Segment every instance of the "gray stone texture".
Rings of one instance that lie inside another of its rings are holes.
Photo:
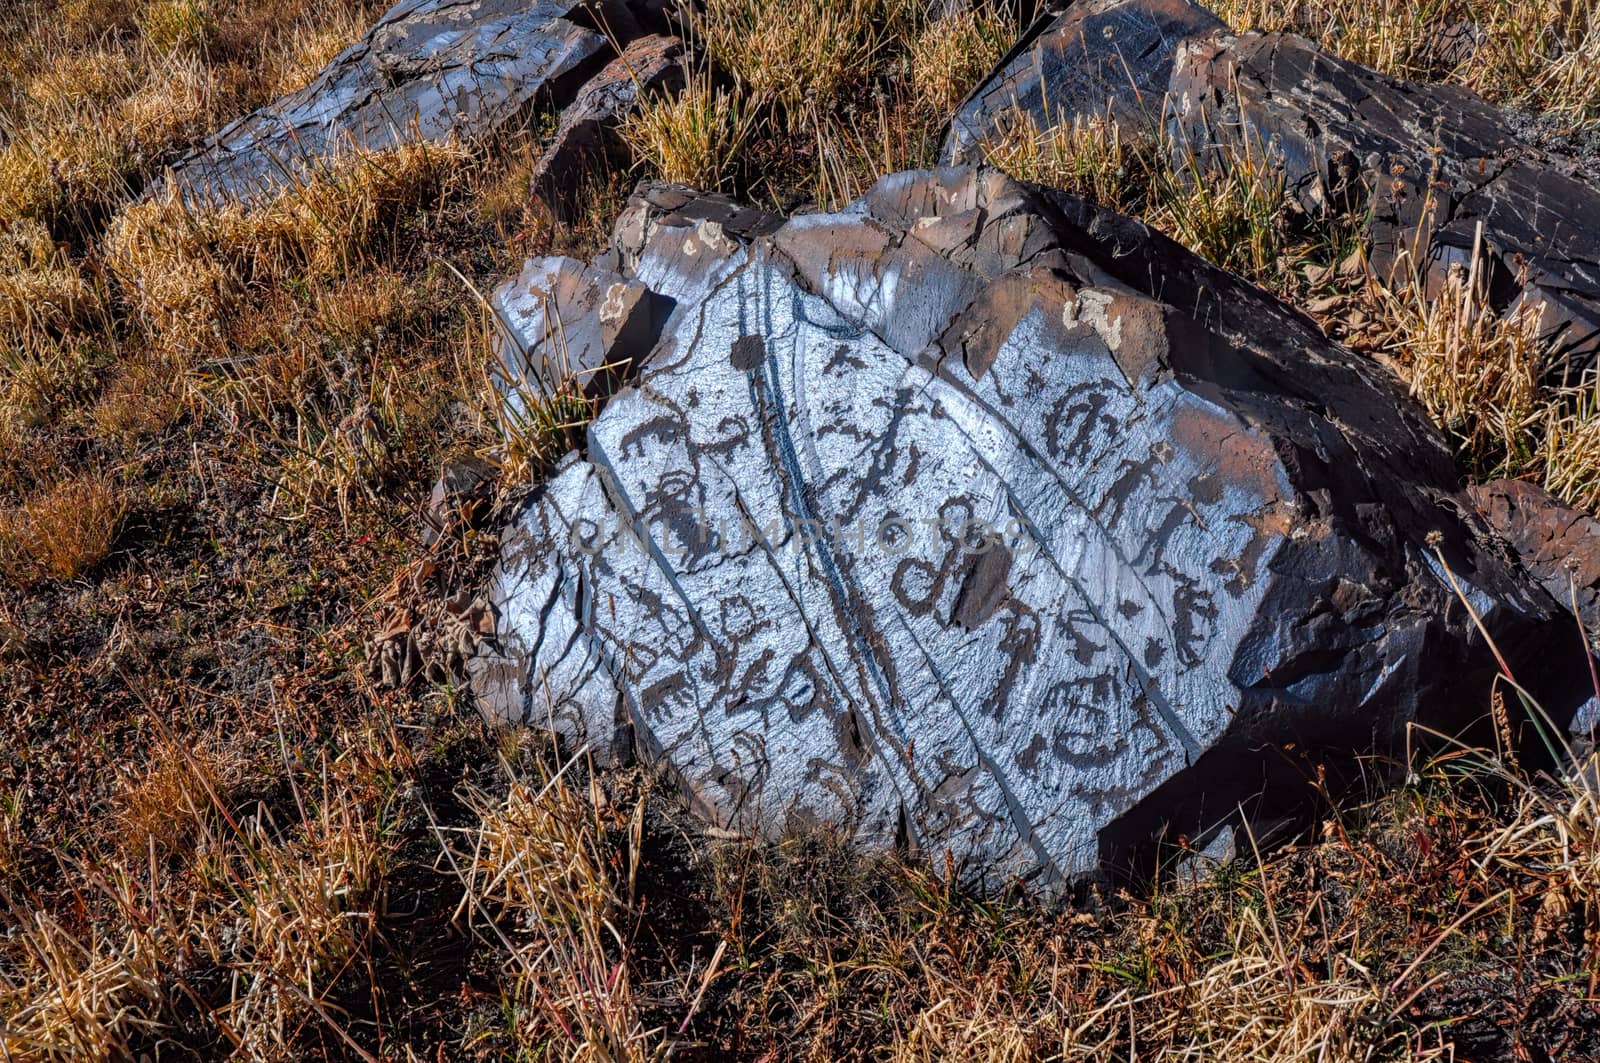
[[[1209,155],[1265,150],[1282,159],[1294,195],[1308,212],[1351,212],[1367,218],[1374,270],[1387,280],[1403,247],[1433,285],[1470,257],[1481,226],[1491,301],[1504,312],[1527,300],[1538,307],[1554,352],[1553,375],[1592,365],[1600,343],[1600,186],[1594,173],[1532,147],[1514,133],[1519,122],[1463,88],[1402,82],[1330,55],[1291,34],[1224,35],[1206,11],[1183,0],[1092,0],[1074,4],[1032,33],[1025,47],[1002,63],[953,120],[944,151],[950,161],[980,161],[983,143],[1002,133],[1020,106],[1042,130],[1081,115],[1111,115],[1138,130],[1163,121],[1176,151]]]
[[[1040,131],[1081,119],[1112,118],[1140,129],[1153,127],[1164,118],[1164,103],[1178,44],[1189,37],[1221,34],[1227,27],[1211,13],[1185,0],[1083,0],[1047,10],[999,62],[995,70],[960,106],[952,117],[944,151],[949,162],[982,162],[983,145],[1004,137],[1018,114],[1028,115]]]
[[[603,35],[576,18],[584,6],[572,0],[404,0],[385,13],[361,40],[347,48],[305,87],[282,97],[224,127],[172,166],[171,179],[186,199],[205,201],[247,198],[282,187],[335,156],[354,151],[379,151],[413,141],[438,142],[454,137],[473,141],[520,114],[543,93],[563,102],[610,51]]]
[[[1282,159],[1292,191],[1308,212],[1353,210],[1366,215],[1372,266],[1381,279],[1390,277],[1404,254],[1436,287],[1454,266],[1468,267],[1479,232],[1492,303],[1505,312],[1526,301],[1539,307],[1544,331],[1560,355],[1581,356],[1586,367],[1600,350],[1600,191],[1595,174],[1580,174],[1516,137],[1510,118],[1466,89],[1447,85],[1425,86],[1389,78],[1323,52],[1302,38],[1282,33],[1190,41],[1179,49],[1170,89],[1183,141],[1200,153],[1266,148]]]
[[[953,855],[972,873],[1058,884],[1120,860],[1164,828],[1198,836],[1236,820],[1242,799],[1305,789],[1283,750],[1400,753],[1412,720],[1450,729],[1483,712],[1492,660],[1427,541],[1429,535],[1512,664],[1524,663],[1561,619],[1549,596],[1523,579],[1455,491],[1458,476],[1444,442],[1383,370],[1322,337],[1308,320],[1133,221],[989,170],[959,168],[891,175],[842,212],[777,220],[670,186],[646,188],[619,223],[615,248],[588,267],[561,267],[593,292],[572,302],[599,332],[600,288],[636,283],[663,300],[653,341],[635,334],[630,384],[611,397],[587,434],[506,532],[489,596],[495,632],[468,665],[482,704],[505,720],[547,725],[605,759],[637,753],[675,773],[696,807],[718,827],[761,835],[825,823],[870,848]]]
[[[1468,487],[1469,498],[1485,521],[1511,548],[1527,573],[1541,584],[1557,602],[1576,610],[1591,644],[1600,652],[1600,520],[1566,505],[1535,484],[1507,479]]]

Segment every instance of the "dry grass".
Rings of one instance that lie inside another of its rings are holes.
[[[982,146],[986,160],[1017,178],[1058,188],[1126,214],[1141,214],[1151,198],[1154,184],[1165,167],[1157,165],[1156,146],[1123,133],[1118,123],[1103,119],[1084,119],[1042,130],[1030,114],[1019,111],[1005,134]]]
[[[802,128],[808,116],[830,109],[870,76],[881,53],[914,24],[913,4],[899,0],[712,0],[691,16],[692,37],[717,66],[730,73],[757,103],[775,103],[792,129]]]
[[[1500,319],[1486,304],[1486,282],[1480,274],[1481,257],[1475,253],[1470,268],[1454,267],[1435,299],[1426,297],[1421,284],[1402,281],[1382,290],[1383,303],[1378,317],[1393,333],[1386,345],[1398,370],[1407,380],[1412,391],[1482,475],[1503,471],[1516,475],[1539,463],[1533,451],[1549,396],[1541,392],[1540,378],[1545,356],[1535,307]]]
[[[1495,102],[1517,104],[1555,117],[1568,129],[1593,128],[1600,119],[1600,6],[1593,0],[1445,0],[1427,4],[1406,0],[1316,0],[1310,3],[1287,3],[1280,0],[1221,0],[1212,8],[1236,29],[1289,30],[1312,38],[1336,53],[1389,74],[1417,80],[1445,80],[1467,86]],[[1459,51],[1448,46],[1450,35],[1462,35],[1469,43]]]
[[[24,559],[19,571],[25,577],[46,577],[69,581],[81,575],[107,556],[126,507],[126,495],[114,479],[97,473],[69,474],[24,501],[14,512],[0,514],[0,542]]]
[[[1545,485],[1552,493],[1592,512],[1600,512],[1600,382],[1593,382],[1573,393],[1563,408],[1546,408],[1542,440],[1545,463]]]
[[[204,48],[212,31],[211,14],[207,0],[151,0],[135,15],[135,24],[148,47],[159,53],[169,53],[177,51],[198,51]]]
[[[373,251],[373,240],[393,236],[397,220],[443,200],[468,157],[464,149],[418,143],[388,153],[345,157],[284,189],[265,203],[196,209],[185,205],[175,193],[130,207],[117,216],[106,238],[108,267],[122,284],[123,298],[149,329],[187,347],[215,348],[219,330],[243,296],[289,280],[316,281],[349,273]]]
[[[731,177],[741,149],[749,135],[756,116],[739,94],[714,86],[708,69],[690,74],[684,89],[675,95],[657,95],[646,99],[621,127],[621,135],[637,156],[661,179],[713,190],[723,188]]]
[[[0,231],[0,338],[13,347],[22,348],[33,338],[56,336],[70,326],[83,326],[97,316],[103,307],[100,295],[81,270],[64,254],[41,223],[31,219],[19,219]]]
[[[371,17],[372,4],[344,4],[333,0],[147,0],[76,0],[63,11],[56,5],[23,0],[8,12],[8,46],[0,61],[0,132],[0,218],[37,218],[58,231],[91,229],[141,189],[186,143],[292,83],[305,80],[328,50],[332,36],[348,34]]]
[[[156,1025],[146,1015],[151,1002],[158,997],[159,963],[142,937],[134,935],[119,943],[99,938],[81,941],[45,912],[23,912],[13,905],[14,931],[8,972],[0,969],[0,1014],[7,1016],[0,1028],[0,1050],[9,1058],[68,1063],[131,1057],[131,1046]]]
[[[1011,43],[1015,30],[1013,22],[990,7],[982,6],[956,12],[931,22],[909,41],[909,54],[914,94],[932,112],[947,114],[988,74],[1000,56]]]
[[[925,7],[899,0],[714,0],[690,13],[690,42],[708,64],[676,101],[656,101],[630,123],[626,136],[643,166],[656,176],[735,192],[788,209],[806,202],[835,207],[859,195],[881,174],[934,163],[941,129],[953,104],[974,88],[1015,33],[1016,25],[1000,8],[982,5],[933,20]],[[727,75],[727,83],[712,82],[710,68]]]
[[[230,964],[234,972],[233,998],[218,1014],[234,1032],[240,1053],[247,1058],[283,1058],[299,1025],[316,1016],[327,985],[336,978],[341,965],[368,949],[392,855],[382,824],[384,808],[365,806],[358,787],[330,785],[325,776],[320,801],[296,793],[304,818],[293,832],[281,831],[264,809],[238,826],[235,845],[241,858],[226,865],[228,888],[234,896],[232,935],[218,935],[234,942]]]
[[[648,1026],[638,978],[630,959],[645,806],[642,796],[630,808],[614,806],[580,759],[570,759],[554,768],[536,768],[527,776],[512,771],[505,791],[497,796],[475,788],[463,794],[476,825],[464,829],[460,843],[441,839],[464,889],[459,912],[485,939],[502,951],[508,977],[506,1034],[522,1053],[562,1059],[644,1060],[662,1058],[669,1042],[660,1028]],[[575,779],[579,773],[589,777],[586,786]]]
[[[1355,228],[1348,218],[1306,218],[1288,192],[1282,164],[1263,147],[1200,155],[1160,130],[1146,136],[1131,135],[1109,118],[1077,121],[1041,130],[1029,115],[1019,112],[1005,134],[982,146],[987,160],[1017,177],[1056,187],[1142,219],[1205,258],[1297,302],[1311,291],[1306,276],[1323,276],[1358,247]]]
[[[152,854],[163,859],[184,851],[202,831],[213,826],[210,822],[218,796],[227,792],[229,769],[219,751],[204,747],[180,748],[167,736],[156,744],[141,769],[122,768],[118,816],[120,837],[130,855],[138,859]]]
[[[665,1058],[1428,1058],[1466,1021],[1504,1032],[1505,1052],[1591,1048],[1596,870],[1593,800],[1577,781],[1529,780],[1502,766],[1423,765],[1414,786],[1342,819],[1319,843],[1221,867],[1208,881],[1070,905],[968,894],[950,873],[852,857],[818,836],[762,846],[705,840],[669,796],[627,773],[593,774],[584,757],[485,732],[446,667],[384,691],[369,680],[374,628],[425,647],[450,592],[478,584],[499,549],[491,532],[420,545],[417,516],[442,457],[486,451],[520,484],[560,457],[595,407],[574,388],[506,397],[490,381],[492,333],[474,295],[529,254],[590,254],[604,239],[628,181],[606,174],[579,220],[558,222],[523,197],[530,142],[467,153],[445,146],[342,161],[254,207],[187,211],[172,200],[129,201],[188,138],[309,77],[377,7],[322,0],[76,0],[0,10],[0,216],[0,538],[10,566],[0,584],[0,852],[0,1045],[19,1058]],[[730,78],[652,106],[633,132],[646,167],[773,203],[834,202],[860,193],[877,173],[931,162],[939,124],[1010,35],[1007,20],[987,8],[934,23],[897,0],[720,1],[704,9],[703,40]],[[1283,212],[1271,165],[1158,179],[1141,147],[1083,128],[1007,162],[1140,213],[1287,294],[1345,286],[1328,233]],[[1459,389],[1461,410],[1510,388],[1470,366],[1510,351],[1473,304],[1418,305],[1412,337],[1392,350]],[[1593,404],[1575,395],[1543,428],[1568,498],[1595,498]],[[1488,1002],[1451,994],[1471,981],[1493,987]]]

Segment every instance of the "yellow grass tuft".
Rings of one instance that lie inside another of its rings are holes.
[[[95,472],[70,475],[38,491],[9,514],[0,514],[0,543],[7,543],[26,560],[25,573],[65,580],[76,578],[104,558],[108,553],[128,502],[114,480]]]
[[[105,936],[82,942],[46,913],[14,911],[12,956],[0,960],[0,969],[9,968],[12,973],[0,978],[0,1056],[48,1063],[132,1058],[135,1038],[156,1028],[148,1013],[158,996],[159,960],[143,936],[131,933],[120,944]]]
[[[0,229],[0,342],[20,347],[39,335],[58,335],[69,326],[86,324],[100,313],[101,303],[98,293],[79,268],[62,252],[43,225],[34,219],[20,218]]]
[[[232,1002],[219,1011],[232,1028],[244,1055],[255,1058],[285,1058],[299,1025],[326,1013],[320,1000],[342,964],[367,946],[392,852],[378,821],[379,809],[361,807],[356,792],[330,793],[295,833],[284,837],[264,813],[244,823],[237,842],[243,858],[229,871],[235,903],[232,927],[237,943],[231,965],[238,973]]]
[[[205,0],[150,0],[137,14],[135,22],[145,42],[158,53],[169,53],[184,50],[198,51],[204,47],[211,28],[209,5]]]
[[[1154,158],[1155,147],[1124,134],[1116,122],[1104,118],[1080,119],[1041,130],[1031,113],[1017,110],[1004,133],[982,146],[987,161],[1018,179],[1046,185],[1089,199],[1118,212],[1138,214],[1149,200],[1159,160]]]
[[[638,157],[663,179],[712,190],[723,188],[732,176],[740,149],[752,130],[756,116],[738,94],[713,86],[709,71],[703,69],[690,75],[682,91],[675,95],[653,96],[642,101],[638,110],[629,116],[619,132]]]
[[[710,0],[690,17],[693,37],[718,68],[731,74],[757,102],[776,102],[792,129],[801,127],[809,116],[831,109],[868,76],[880,52],[914,25],[916,5],[904,0]]]
[[[218,348],[225,320],[244,292],[281,282],[322,279],[350,272],[375,250],[373,240],[392,234],[399,218],[438,201],[459,178],[468,152],[455,146],[416,144],[383,153],[350,156],[321,169],[261,203],[198,207],[186,204],[171,190],[165,197],[129,207],[117,217],[107,237],[107,265],[121,281],[128,305],[156,333],[167,335],[170,347]]]
[[[141,768],[124,768],[119,777],[118,817],[121,841],[131,857],[142,860],[152,853],[161,860],[184,851],[202,832],[215,815],[215,802],[226,790],[228,769],[218,751],[203,745],[184,749],[164,735]]]
[[[944,117],[986,76],[1014,36],[1015,28],[1011,21],[987,5],[962,10],[931,22],[909,41],[909,54],[914,91],[920,102],[934,113]]]

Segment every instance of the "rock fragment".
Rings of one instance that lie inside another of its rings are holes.
[[[1600,352],[1600,179],[1529,144],[1517,136],[1518,121],[1462,87],[1403,82],[1329,54],[1301,37],[1282,33],[1230,36],[1206,10],[1185,0],[1092,0],[1073,4],[1034,28],[965,104],[951,125],[944,151],[948,161],[981,161],[984,144],[996,141],[1019,119],[1043,131],[1085,116],[1112,116],[1129,136],[1164,128],[1178,165],[1201,173],[1247,154],[1281,161],[1291,192],[1309,215],[1364,218],[1374,271],[1386,282],[1414,269],[1435,291],[1454,269],[1467,267],[1481,236],[1480,268],[1492,307],[1503,314],[1535,306],[1554,356],[1549,374],[1556,379],[1590,368]]]
[[[1027,116],[1039,132],[1080,119],[1111,118],[1138,128],[1152,128],[1160,122],[1178,43],[1191,37],[1219,34],[1227,27],[1211,13],[1187,0],[1079,0],[1041,17],[997,66],[996,70],[960,107],[951,124],[944,152],[950,162],[981,162],[983,145],[1004,137],[1019,114]]]
[[[1334,212],[1365,216],[1372,267],[1382,280],[1414,268],[1436,292],[1452,269],[1470,269],[1476,245],[1491,304],[1504,314],[1527,304],[1538,308],[1544,333],[1559,356],[1558,366],[1589,366],[1600,351],[1600,188],[1594,177],[1565,172],[1554,159],[1516,137],[1511,119],[1470,91],[1450,85],[1420,85],[1394,79],[1328,54],[1302,38],[1282,33],[1189,41],[1180,49],[1170,87],[1182,141],[1205,156],[1267,149],[1282,161],[1292,193],[1313,216]]]
[[[677,91],[684,84],[683,45],[677,39],[653,34],[631,42],[622,53],[585,84],[571,104],[563,109],[557,131],[533,170],[531,189],[562,218],[571,218],[583,208],[587,194],[584,178],[625,162],[628,153],[617,132],[624,119],[636,110],[641,99],[650,94]]]
[[[1521,481],[1499,480],[1469,487],[1468,494],[1483,519],[1509,545],[1525,569],[1559,603],[1575,606],[1591,644],[1600,652],[1600,520],[1565,505],[1537,485]]]

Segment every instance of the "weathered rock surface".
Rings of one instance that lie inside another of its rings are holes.
[[[1457,475],[1443,441],[1382,370],[1321,337],[1310,322],[1133,221],[990,171],[961,168],[890,176],[843,212],[776,221],[677,189],[650,188],[619,223],[617,247],[590,267],[585,314],[598,318],[602,286],[632,282],[671,302],[653,342],[571,455],[508,530],[490,595],[496,632],[468,666],[484,705],[507,719],[547,725],[606,756],[635,751],[674,770],[701,811],[722,828],[767,833],[831,823],[867,846],[954,853],[970,870],[1059,882],[1120,858],[1164,826],[1201,836],[1237,816],[1239,800],[1286,785],[1278,749],[1397,752],[1409,720],[1450,728],[1481,712],[1491,663],[1470,618],[1445,581],[1430,536],[1505,653],[1519,664],[1560,621],[1557,605],[1518,574],[1454,492]]]
[[[1501,539],[1509,544],[1527,572],[1543,586],[1557,602],[1576,608],[1591,644],[1600,651],[1600,520],[1568,507],[1536,485],[1520,481],[1500,480],[1468,488],[1469,496],[1482,517]]]
[[[224,127],[172,168],[172,181],[186,198],[239,199],[275,188],[333,156],[352,151],[379,151],[412,141],[438,142],[453,136],[468,140],[488,134],[543,94],[565,100],[609,51],[605,38],[581,17],[585,6],[575,0],[403,0],[384,14],[363,39],[345,50],[309,84]]]
[[[945,150],[950,161],[974,161],[1020,106],[1042,130],[1080,115],[1110,112],[1121,122],[1148,128],[1152,116],[1166,122],[1176,151],[1209,155],[1268,150],[1281,159],[1295,195],[1309,212],[1350,211],[1369,218],[1373,267],[1387,279],[1402,247],[1435,283],[1470,256],[1481,223],[1492,301],[1504,311],[1527,299],[1539,307],[1546,332],[1562,357],[1557,366],[1588,365],[1600,347],[1600,189],[1595,176],[1533,148],[1515,135],[1516,120],[1460,87],[1403,82],[1327,54],[1302,38],[1286,34],[1223,35],[1209,14],[1184,0],[1096,0],[1071,5],[1020,54],[1002,63],[952,124]]]
[[[1082,118],[1112,118],[1142,129],[1160,123],[1177,45],[1188,37],[1220,34],[1227,27],[1208,11],[1184,0],[1079,0],[1041,17],[998,64],[995,72],[960,107],[951,122],[944,153],[952,162],[982,162],[982,146],[1003,137],[1018,114],[1026,114],[1041,131]]]
[[[774,231],[781,222],[776,216],[736,203],[727,197],[660,183],[641,184],[617,222],[613,249],[589,265],[561,255],[528,260],[519,276],[498,286],[489,299],[501,326],[496,336],[497,376],[512,405],[519,409],[529,395],[549,396],[564,382],[573,382],[589,396],[608,393],[652,347],[675,303],[702,294],[692,262],[686,262],[677,278],[658,270],[652,287],[633,276],[642,250],[659,227],[690,228],[682,252],[692,257],[703,249],[709,258],[725,252],[730,238],[748,239]]]
[[[564,218],[575,213],[588,193],[583,179],[605,165],[623,165],[629,154],[617,131],[624,119],[636,110],[641,98],[653,93],[675,91],[684,84],[683,43],[671,37],[649,35],[634,41],[586,84],[571,103],[563,109],[558,129],[532,172],[531,189]]]
[[[1593,175],[1563,174],[1555,160],[1517,138],[1508,117],[1468,90],[1446,85],[1425,86],[1403,82],[1327,54],[1302,38],[1284,34],[1188,41],[1179,49],[1170,89],[1185,142],[1202,152],[1268,145],[1282,158],[1292,191],[1307,210],[1366,212],[1372,263],[1379,276],[1389,277],[1403,251],[1437,285],[1454,265],[1469,266],[1480,227],[1491,299],[1504,311],[1528,301],[1540,307],[1544,330],[1559,351],[1591,361],[1600,350],[1600,188]]]

